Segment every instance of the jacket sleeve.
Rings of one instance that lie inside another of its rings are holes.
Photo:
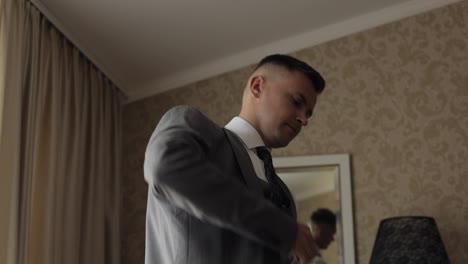
[[[201,220],[220,227],[232,230],[240,235],[255,241],[273,249],[286,253],[290,251],[294,243],[297,230],[297,222],[277,208],[270,202],[259,195],[250,191],[238,180],[229,177],[207,158],[207,153],[214,143],[210,138],[210,130],[216,129],[215,125],[199,112],[191,108],[185,107],[176,107],[168,112],[161,120],[151,138],[145,154],[145,179],[159,196],[179,208]]]

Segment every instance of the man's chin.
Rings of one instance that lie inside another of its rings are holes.
[[[319,245],[319,248],[322,250],[324,250],[328,248],[329,244],[325,244],[327,245]]]
[[[288,146],[291,141],[290,139],[289,141],[281,142],[279,143],[277,148],[282,148]]]
[[[294,137],[292,138],[280,137],[282,138],[276,138],[279,140],[276,140],[273,146],[270,147],[272,148],[282,148],[288,146],[290,142],[294,139]]]

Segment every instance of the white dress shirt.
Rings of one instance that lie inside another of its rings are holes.
[[[315,242],[315,247],[317,251],[317,255],[314,257],[310,263],[311,264],[327,264],[322,257],[320,253],[320,249],[316,243]]]
[[[263,165],[263,161],[257,156],[255,147],[258,147],[265,146],[265,145],[260,135],[254,127],[249,123],[245,120],[240,117],[235,117],[224,127],[234,133],[240,138],[244,145],[248,153],[253,165],[255,171],[258,177],[263,180],[267,181],[265,174],[265,170]]]

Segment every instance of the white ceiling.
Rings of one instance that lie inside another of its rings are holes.
[[[455,2],[460,0],[295,0],[291,1],[277,0],[245,0],[231,1],[207,0],[31,0],[47,17],[53,23],[125,93],[128,102],[133,101],[206,78],[252,64],[266,55],[273,53],[288,53],[323,42]]]

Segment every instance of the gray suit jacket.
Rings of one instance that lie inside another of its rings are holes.
[[[263,196],[269,185],[256,176],[250,159],[240,139],[233,133],[216,125],[196,109],[186,106],[178,106],[167,112],[162,118],[150,139],[145,156],[144,170],[145,178],[149,185],[146,227],[146,247],[145,264],[180,264],[269,263],[288,263],[288,253],[292,248],[297,230],[295,207],[293,209],[294,219],[283,212]]]

